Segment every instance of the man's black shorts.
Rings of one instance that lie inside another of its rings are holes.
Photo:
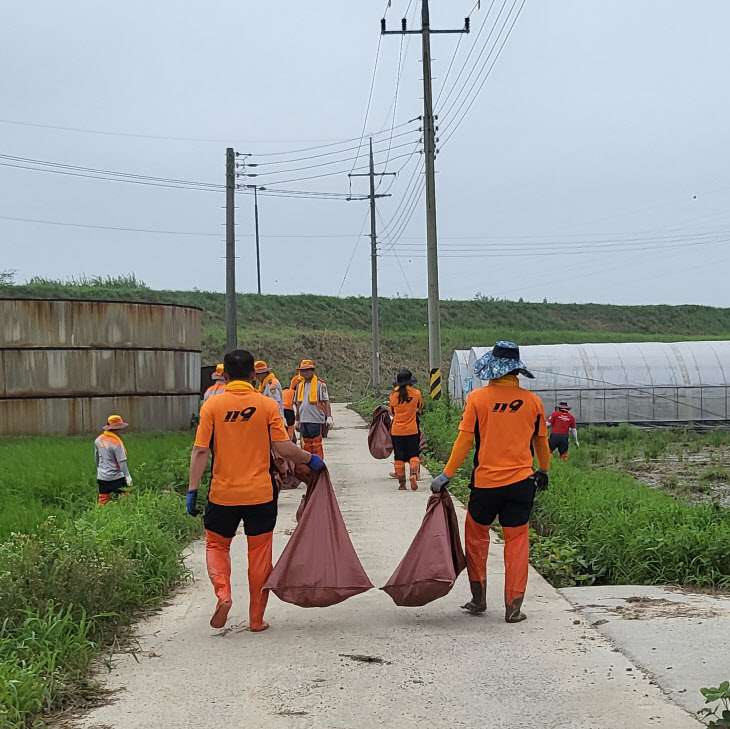
[[[557,449],[560,455],[567,453],[569,448],[569,438],[568,434],[551,434],[549,441],[549,446],[551,453]]]
[[[126,480],[124,477],[111,481],[97,480],[99,490],[99,494],[120,494],[128,491]]]
[[[284,415],[285,421],[287,426],[294,426],[296,421],[295,411],[288,409],[284,409]]]
[[[415,458],[420,456],[420,434],[418,433],[412,435],[400,436],[391,435],[393,447],[393,453],[395,461],[409,462],[411,458]]]
[[[496,488],[477,488],[471,487],[468,505],[468,510],[473,520],[482,525],[491,525],[498,516],[501,527],[516,527],[528,524],[534,503],[536,488],[534,478],[531,477],[525,480],[505,486]]]
[[[320,424],[316,423],[305,423],[301,422],[300,425],[300,432],[303,438],[310,439],[314,439],[318,437],[323,435],[323,430],[324,426]]]
[[[206,529],[227,538],[232,538],[236,533],[239,525],[243,520],[244,532],[247,536],[256,536],[273,531],[276,524],[278,509],[277,498],[264,504],[254,505],[228,506],[218,505],[208,501],[204,514],[204,525]]]

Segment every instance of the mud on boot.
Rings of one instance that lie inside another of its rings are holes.
[[[461,606],[461,608],[472,614],[480,614],[485,612],[487,608],[486,601],[486,582],[470,582],[470,586],[472,594],[472,600]]]

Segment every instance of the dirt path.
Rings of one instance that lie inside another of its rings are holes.
[[[698,728],[699,723],[670,701],[628,659],[616,652],[596,630],[580,622],[567,602],[533,571],[525,607],[530,620],[517,626],[503,623],[501,545],[493,548],[490,560],[489,613],[481,617],[464,616],[458,608],[468,590],[465,574],[448,597],[421,609],[396,608],[385,594],[376,589],[326,610],[303,610],[271,598],[267,615],[272,627],[262,635],[245,632],[246,607],[244,539],[234,540],[234,607],[231,614],[232,630],[223,634],[207,627],[214,600],[205,572],[203,543],[196,543],[188,560],[197,581],[178,593],[164,610],[139,626],[139,654],[117,656],[105,683],[117,693],[112,703],[93,710],[78,726],[126,729],[161,726],[179,729],[213,727],[352,729],[431,727],[570,729],[669,727],[676,729]],[[387,474],[389,464],[372,460],[367,450],[364,422],[342,406],[335,408],[336,429],[325,443],[326,455],[346,523],[363,564],[376,585],[382,585],[399,562],[423,516],[428,493],[425,483],[419,492],[398,492]],[[284,492],[274,548],[280,552],[294,523],[293,516],[301,493]]]

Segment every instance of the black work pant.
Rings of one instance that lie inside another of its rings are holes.
[[[276,524],[278,509],[277,497],[271,501],[263,504],[230,506],[220,505],[208,501],[204,514],[204,528],[226,538],[233,538],[241,522],[244,526],[244,533],[248,536],[258,536],[273,531]]]
[[[528,523],[532,512],[536,491],[535,479],[530,477],[525,480],[501,487],[493,488],[479,488],[471,487],[468,505],[468,511],[474,521],[483,526],[491,525],[498,516],[501,527],[519,527]]]

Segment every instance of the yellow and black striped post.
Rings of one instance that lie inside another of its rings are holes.
[[[442,393],[442,377],[440,368],[430,369],[430,395],[433,400],[440,400]]]

